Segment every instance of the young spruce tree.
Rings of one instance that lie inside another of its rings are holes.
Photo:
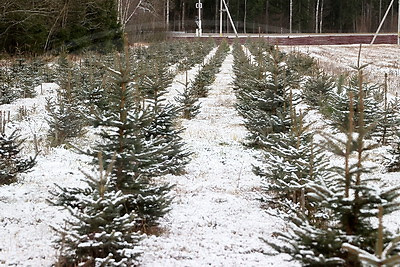
[[[110,76],[110,88],[106,97],[109,104],[105,109],[100,111],[94,120],[94,125],[102,128],[100,135],[101,140],[94,148],[95,153],[102,152],[104,156],[104,163],[106,167],[109,163],[113,154],[117,154],[114,167],[111,176],[115,190],[120,190],[125,194],[130,194],[134,196],[126,205],[127,212],[135,211],[140,218],[142,230],[157,224],[157,220],[168,211],[171,198],[167,195],[171,187],[169,184],[157,185],[152,178],[165,173],[165,151],[169,149],[169,145],[160,136],[148,138],[148,131],[153,119],[152,113],[148,106],[144,105],[134,81],[130,74],[130,67],[129,54],[126,47],[125,53],[116,57],[115,68],[106,68]]]
[[[93,177],[85,172],[87,187],[85,195],[80,194],[76,195],[76,199],[79,204],[79,208],[75,208],[68,205],[63,206],[70,212],[71,217],[66,220],[65,226],[54,228],[61,236],[57,241],[60,250],[60,254],[57,266],[133,266],[137,263],[135,258],[141,253],[138,249],[138,243],[141,238],[140,234],[136,231],[138,222],[138,217],[135,211],[126,212],[126,204],[135,196],[114,189],[111,174],[115,157],[111,161],[106,172],[103,169],[101,155],[99,153],[99,177]]]
[[[21,158],[19,154],[21,149],[20,147],[24,141],[18,141],[19,136],[15,133],[17,132],[15,131],[9,135],[4,133],[0,133],[0,185],[12,183],[16,181],[18,174],[27,172],[36,165],[36,154],[33,158],[25,159]]]
[[[146,130],[145,138],[149,141],[159,139],[164,143],[165,148],[162,152],[164,157],[158,157],[161,160],[160,165],[162,172],[176,174],[181,173],[188,162],[190,153],[185,150],[183,141],[180,135],[184,129],[177,126],[177,121],[180,109],[167,102],[165,95],[167,92],[167,88],[171,85],[173,78],[172,74],[168,70],[167,62],[165,62],[161,59],[157,59],[148,64],[146,74],[143,79],[142,85],[140,89],[143,93],[148,108],[152,118],[150,124]]]
[[[60,60],[59,69],[65,71],[63,74],[59,73],[59,88],[57,94],[57,99],[47,99],[47,104],[46,108],[48,112],[49,117],[47,121],[50,127],[48,134],[51,146],[58,146],[66,142],[68,138],[76,137],[82,134],[84,125],[83,111],[82,109],[81,102],[78,98],[75,80],[74,71],[70,61],[69,63],[66,58]]]

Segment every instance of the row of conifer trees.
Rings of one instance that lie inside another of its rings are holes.
[[[279,241],[265,240],[275,251],[287,253],[294,259],[306,266],[358,266],[363,263],[378,266],[383,263],[395,265],[399,263],[398,250],[398,240],[393,233],[383,232],[382,227],[372,224],[372,219],[377,217],[381,209],[380,217],[399,209],[399,187],[389,187],[371,175],[372,170],[365,163],[369,152],[385,139],[399,142],[392,130],[399,129],[399,114],[394,103],[390,104],[377,95],[377,88],[363,81],[362,66],[355,67],[355,75],[342,83],[333,82],[333,78],[322,75],[311,59],[298,54],[284,54],[275,47],[263,43],[257,44],[248,44],[246,51],[251,51],[250,60],[240,45],[235,45],[235,87],[238,100],[237,109],[244,118],[246,127],[249,131],[249,144],[254,145],[262,150],[263,157],[253,171],[261,178],[262,193],[260,199],[265,207],[273,207],[284,211],[285,219],[290,226],[288,231],[279,231],[275,233]],[[335,134],[314,131],[312,123],[307,118],[307,110],[318,109],[334,128]],[[330,163],[329,158],[336,158],[335,164]],[[383,250],[385,243],[387,250]]]
[[[77,61],[70,60],[68,54],[62,54],[50,70],[49,81],[55,81],[59,86],[56,96],[48,98],[46,108],[48,113],[47,120],[49,128],[49,145],[70,147],[93,158],[92,163],[98,170],[83,170],[85,187],[59,187],[51,193],[53,197],[51,203],[71,212],[64,226],[54,228],[60,235],[57,246],[60,250],[59,265],[64,266],[80,265],[125,266],[135,265],[141,252],[139,242],[147,234],[157,231],[158,220],[169,211],[172,198],[170,191],[173,185],[156,181],[156,177],[167,174],[180,175],[189,161],[190,152],[186,149],[180,135],[183,130],[176,121],[182,112],[182,107],[173,105],[167,101],[165,96],[176,72],[189,69],[200,63],[216,44],[209,42],[175,42],[170,44],[162,43],[145,48],[141,47],[130,49],[126,46],[124,52],[108,55],[87,54]],[[13,163],[2,157],[1,184],[16,182],[18,173],[25,172],[34,166],[36,158],[25,160],[15,157],[19,150],[12,155]],[[81,150],[76,143],[86,132],[89,127],[98,128],[96,142],[86,151]],[[3,133],[2,146],[5,154],[21,145],[17,136]],[[4,83],[5,91],[10,92],[18,90],[17,86]],[[34,72],[29,79],[37,79]],[[7,75],[13,72],[5,69]]]
[[[173,185],[154,181],[156,177],[167,174],[180,175],[189,161],[190,152],[186,150],[180,135],[183,129],[176,123],[182,108],[171,104],[166,100],[165,95],[172,82],[174,76],[173,69],[181,70],[174,57],[164,57],[166,46],[145,48],[138,49],[134,55],[130,55],[128,49],[115,57],[113,65],[104,65],[105,85],[96,88],[104,88],[91,111],[90,121],[93,126],[101,128],[99,142],[87,153],[93,156],[93,164],[100,166],[99,178],[93,178],[86,173],[87,188],[61,188],[53,194],[59,197],[53,204],[62,206],[70,211],[73,217],[63,228],[55,229],[62,235],[58,243],[62,249],[60,263],[67,265],[74,264],[100,264],[110,266],[129,266],[137,264],[137,256],[141,254],[139,242],[148,234],[156,231],[159,219],[169,211],[172,198],[170,191]],[[210,51],[214,44],[200,42],[185,48],[187,52],[182,59],[189,66],[199,64],[202,59],[198,55],[206,56]],[[197,55],[190,48],[197,49]]]

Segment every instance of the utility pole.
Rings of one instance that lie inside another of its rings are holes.
[[[382,26],[385,21],[388,14],[393,5],[394,1],[395,0],[392,0],[382,20],[372,40],[370,44],[371,46],[374,43],[376,38],[379,33]],[[400,0],[399,1],[400,3]]]
[[[228,7],[225,0],[222,0],[223,3],[225,7],[225,11],[226,11],[230,22],[236,36],[237,38],[238,36],[238,34],[235,26],[233,21]],[[222,30],[222,25],[221,28]],[[221,17],[222,19],[222,16]],[[222,34],[222,31],[221,32]]]
[[[201,37],[202,35],[202,14],[201,9],[202,11],[202,5],[201,0],[198,0],[198,3],[196,3],[196,7],[198,10],[198,21],[196,21],[198,28],[196,31],[196,35],[197,37]]]

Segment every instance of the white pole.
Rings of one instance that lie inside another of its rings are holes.
[[[220,0],[220,35],[222,38],[223,24],[223,0]]]
[[[380,31],[381,27],[382,27],[385,20],[394,2],[394,0],[392,0],[382,20],[372,40],[370,44],[371,46],[374,43],[377,36]]]
[[[201,14],[202,5],[201,0],[199,0],[198,5],[198,10],[199,26],[198,24],[199,30],[199,37],[203,36],[202,35],[202,16],[201,18],[202,12]]]
[[[228,17],[230,21],[232,27],[235,33],[236,37],[238,37],[238,34],[235,26],[231,16],[230,12],[226,3],[225,0],[223,0],[223,2],[225,6],[225,8],[227,12]]]

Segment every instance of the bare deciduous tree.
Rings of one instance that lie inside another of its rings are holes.
[[[148,12],[151,14],[156,15],[158,14],[156,6],[154,2],[158,2],[159,1],[143,0],[117,0],[118,21],[121,25],[123,31],[125,31],[126,26],[139,11]]]

